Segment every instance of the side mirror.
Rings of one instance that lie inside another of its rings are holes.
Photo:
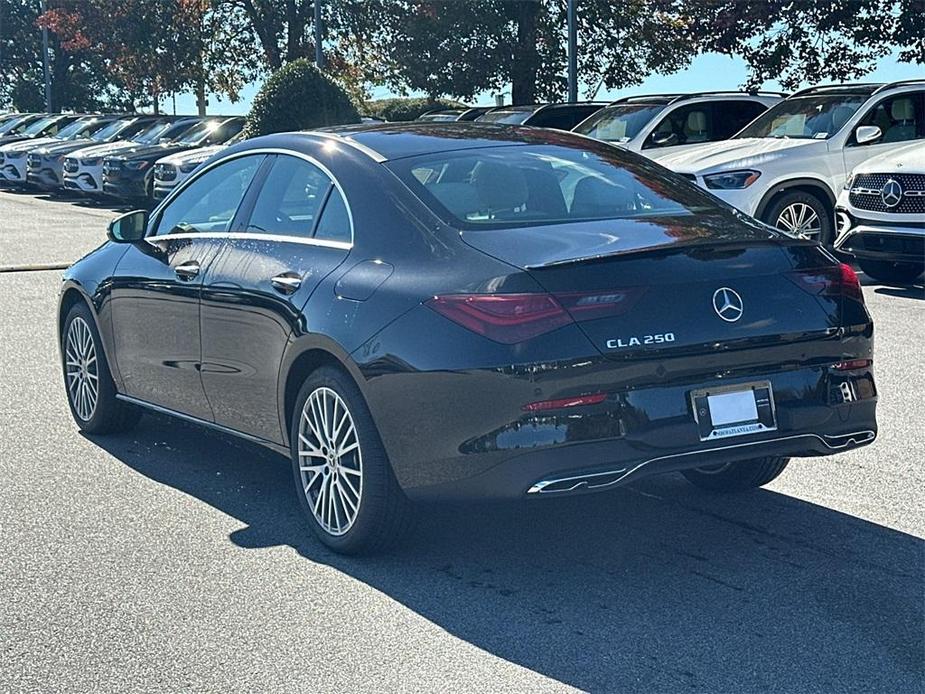
[[[670,146],[678,143],[678,137],[676,133],[672,132],[660,132],[652,134],[652,143],[657,146]]]
[[[865,144],[873,142],[881,138],[882,132],[880,128],[876,126],[859,126],[855,132],[855,137],[858,144]]]
[[[147,227],[148,219],[148,211],[144,210],[136,210],[122,215],[113,220],[108,226],[107,235],[110,240],[117,243],[134,243],[144,239]]]

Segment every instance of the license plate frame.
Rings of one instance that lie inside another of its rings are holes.
[[[692,411],[701,441],[710,441],[770,432],[777,430],[777,422],[775,402],[772,387],[770,381],[756,381],[747,383],[742,383],[697,389],[690,392]]]

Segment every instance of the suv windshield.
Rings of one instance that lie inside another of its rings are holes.
[[[665,109],[665,104],[625,104],[605,108],[594,114],[574,128],[574,132],[601,140],[613,142],[627,142],[637,135],[649,122]]]
[[[131,120],[118,120],[107,124],[92,134],[89,138],[97,142],[105,142],[122,130]]]
[[[42,118],[30,125],[20,132],[26,135],[33,135],[41,133],[44,130],[58,120],[58,116],[52,116],[48,117]]]
[[[863,95],[814,95],[787,99],[775,105],[737,134],[734,138],[774,138],[827,139],[835,135],[855,113],[868,98]]]
[[[198,144],[209,136],[214,131],[221,127],[221,123],[217,121],[205,121],[197,124],[182,134],[182,137],[177,138],[175,141],[180,144],[187,145],[194,145]]]
[[[433,211],[452,225],[464,229],[501,229],[514,227],[570,223],[597,220],[690,215],[704,213],[720,213],[724,210],[706,193],[653,163],[635,157],[631,160],[619,152],[610,152],[606,146],[590,151],[550,145],[528,145],[484,148],[399,159],[387,165]]]
[[[533,109],[520,109],[516,110],[510,109],[505,110],[496,110],[482,115],[477,120],[481,122],[487,122],[517,125],[522,124],[533,114]]]

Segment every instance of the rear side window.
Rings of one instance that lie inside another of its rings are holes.
[[[743,100],[713,101],[715,117],[715,139],[719,140],[728,139],[738,132],[768,108],[762,102]]]
[[[858,125],[875,126],[880,128],[882,137],[871,144],[909,141],[925,138],[925,93],[919,92],[907,92],[885,99],[872,108],[860,121]]]
[[[293,156],[278,156],[266,178],[256,199],[246,231],[311,238],[321,208],[332,184],[324,172],[309,162]]]
[[[351,223],[346,204],[340,192],[336,187],[332,187],[319,220],[315,235],[315,239],[344,243],[350,243],[352,239]]]
[[[603,146],[595,151],[549,145],[527,145],[469,150],[397,160],[388,164],[389,168],[438,215],[454,226],[469,229],[492,229],[610,219],[689,215],[704,212],[716,212],[720,209],[712,199],[693,185],[650,162]]]
[[[214,167],[197,178],[179,193],[162,212],[158,224],[156,234],[203,232],[225,232],[230,230],[231,223],[260,164],[264,160],[264,155],[252,155],[234,159]]]

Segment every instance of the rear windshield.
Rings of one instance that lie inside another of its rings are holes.
[[[523,124],[535,111],[524,109],[522,110],[496,110],[483,114],[476,119],[481,122],[486,122],[515,125]]]
[[[595,149],[579,149],[550,145],[514,145],[449,152],[397,160],[386,164],[427,206],[453,226],[468,229],[494,229],[599,220],[719,213],[722,209],[713,198],[682,178],[640,157],[605,146]]]
[[[610,106],[599,111],[577,125],[572,131],[605,141],[618,142],[627,142],[638,134],[656,116],[667,107],[663,104],[632,104],[627,105]]]

